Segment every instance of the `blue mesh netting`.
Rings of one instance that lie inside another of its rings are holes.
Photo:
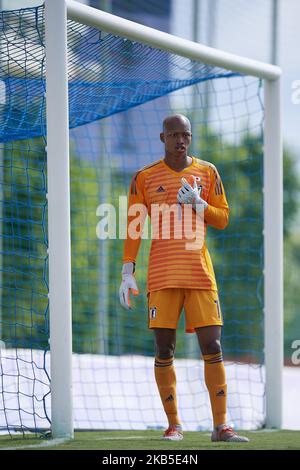
[[[163,152],[159,137],[162,119],[172,112],[183,112],[193,121],[193,154],[216,164],[222,176],[231,209],[231,223],[225,232],[209,230],[209,242],[220,288],[223,313],[226,320],[223,335],[223,349],[228,362],[228,379],[230,392],[229,401],[230,419],[240,427],[257,427],[263,420],[263,322],[262,151],[262,88],[259,80],[196,62],[69,21],[68,30],[72,253],[72,290],[74,368],[75,426],[82,428],[140,428],[163,423],[160,404],[154,401],[152,374],[153,339],[147,330],[146,299],[141,295],[136,301],[136,309],[129,315],[120,308],[118,297],[123,240],[97,240],[95,229],[99,220],[95,211],[101,202],[119,205],[118,197],[126,195],[133,171],[161,157]],[[7,349],[0,348],[1,360],[0,429],[35,430],[48,427],[51,419],[50,411],[48,277],[46,120],[44,25],[44,7],[1,13],[0,76],[1,237],[0,278],[1,294],[0,337]],[[199,373],[199,350],[195,341],[178,331],[177,352],[180,394],[186,429],[209,428],[210,418]],[[142,292],[145,287],[148,241],[144,240],[139,256],[137,275]]]
[[[237,75],[219,68],[203,64],[112,35],[69,21],[69,31],[68,36],[70,129],[129,109],[165,95],[171,92],[203,81]],[[0,141],[4,142],[40,136],[45,133],[45,72],[44,23],[44,7],[6,12],[2,12],[0,17],[2,36],[0,75],[2,82],[2,90],[6,89],[6,101],[2,92],[0,136]]]

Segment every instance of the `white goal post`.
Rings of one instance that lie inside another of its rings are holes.
[[[50,340],[51,360],[51,412],[53,437],[73,437],[72,372],[72,326],[71,301],[70,210],[68,100],[67,61],[67,18],[99,29],[198,61],[258,77],[264,80],[265,106],[264,139],[264,243],[265,354],[266,386],[266,427],[280,428],[282,423],[282,379],[283,357],[283,213],[282,152],[280,90],[280,81],[281,71],[279,67],[231,54],[165,33],[115,16],[71,0],[45,0],[46,43],[47,129],[49,240]]]

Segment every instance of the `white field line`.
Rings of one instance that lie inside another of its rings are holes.
[[[158,438],[152,437],[152,438],[148,436],[142,437],[144,436],[134,436],[128,437],[105,437],[101,438],[101,437],[94,439],[98,441],[121,440],[125,440],[138,439],[151,440],[156,439]],[[211,436],[211,433],[205,433],[201,435],[207,436]],[[164,438],[162,437],[161,437],[162,439]]]
[[[0,448],[2,450],[16,450],[23,449],[38,448],[54,446],[62,444],[71,440],[68,438],[57,438],[51,440],[51,439],[46,442],[43,442],[35,444],[18,446],[7,447],[5,448]]]
[[[16,450],[21,449],[40,448],[54,446],[62,444],[66,442],[70,441],[70,439],[60,438],[56,438],[58,439],[51,439],[46,442],[45,442],[34,444],[18,446],[8,447],[4,448],[0,448],[0,450]],[[133,436],[129,437],[106,437],[93,439],[98,441],[113,440],[121,440],[142,439],[149,439],[148,437],[138,436]]]
[[[149,436],[128,436],[124,437],[101,437],[94,439],[98,441],[113,440],[123,440],[140,439],[145,439],[143,440],[149,439]]]
[[[265,428],[263,429],[254,430],[250,430],[247,432],[256,433],[263,433],[267,432],[268,433],[273,432],[277,432],[282,431],[282,429],[272,428]]]

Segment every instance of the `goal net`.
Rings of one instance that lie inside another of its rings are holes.
[[[263,251],[263,87],[260,79],[195,61],[68,20],[68,53],[71,205],[74,424],[76,429],[142,429],[164,427],[166,422],[155,383],[153,370],[154,350],[153,334],[147,327],[146,278],[148,253],[151,240],[145,236],[137,260],[136,275],[141,294],[134,300],[134,309],[129,312],[122,309],[118,297],[126,216],[126,199],[131,177],[136,170],[163,157],[163,147],[159,139],[163,117],[176,112],[184,114],[191,120],[193,136],[191,154],[216,165],[222,177],[231,211],[229,226],[223,231],[208,228],[208,245],[215,268],[224,320],[222,341],[228,384],[228,422],[238,428],[249,429],[262,426],[265,421]],[[38,431],[48,429],[51,422],[48,282],[47,157],[44,7],[39,7],[1,13],[0,110],[0,221],[0,356],[1,362],[0,431]],[[178,328],[175,364],[177,372],[179,411],[185,430],[211,429],[212,421],[208,396],[204,382],[203,363],[195,335],[184,334],[183,317]]]

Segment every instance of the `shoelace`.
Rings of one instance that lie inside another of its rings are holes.
[[[177,428],[176,426],[170,426],[166,431],[166,433],[171,432],[180,432],[182,431],[181,428]]]
[[[230,432],[233,436],[234,434],[234,433],[233,429],[229,426],[227,427],[225,427],[220,430],[221,434],[223,432]]]

